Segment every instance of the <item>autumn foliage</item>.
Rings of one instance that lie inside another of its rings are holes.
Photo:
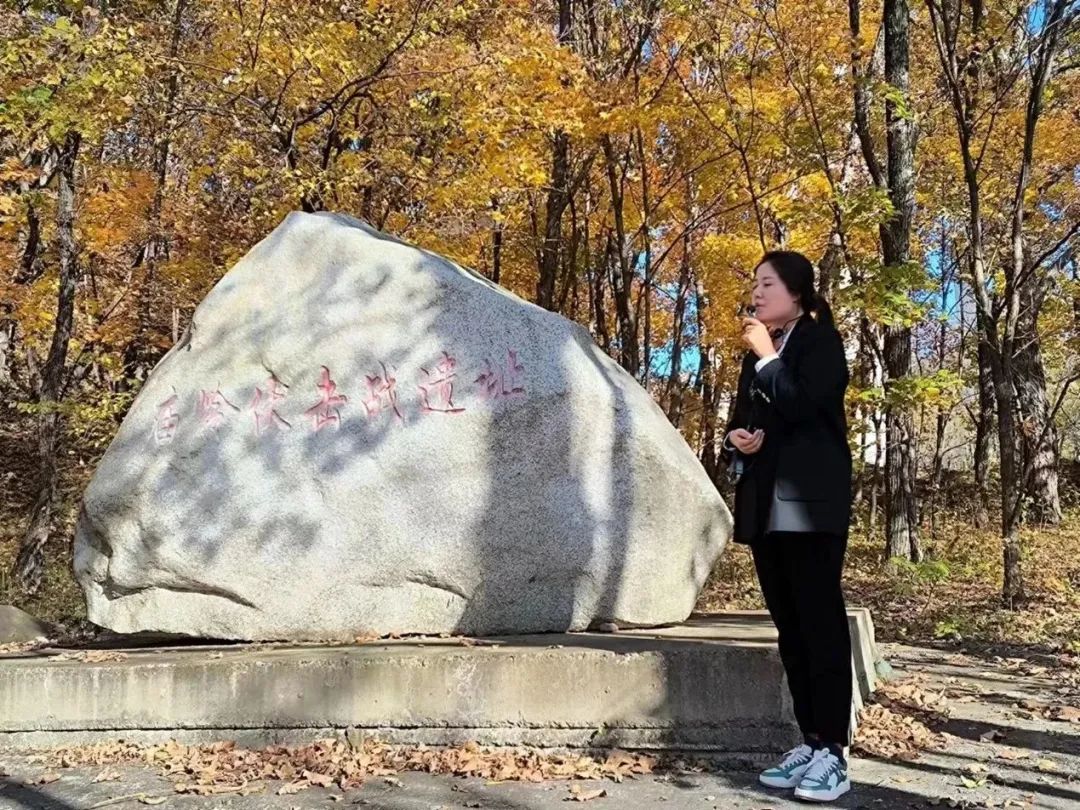
[[[913,525],[932,539],[903,553],[921,557],[931,548],[950,470],[978,484],[972,521],[983,523],[1015,493],[1032,516],[1052,523],[1062,515],[1056,466],[1077,448],[1075,380],[1080,294],[1075,248],[1080,207],[1076,6],[1053,0],[983,4],[932,0],[910,6],[908,85],[886,82],[882,6],[835,0],[334,0],[91,1],[6,3],[0,13],[0,374],[7,447],[30,448],[33,464],[5,468],[5,535],[23,553],[6,561],[20,587],[37,590],[48,549],[65,546],[76,492],[155,363],[184,330],[196,305],[228,268],[292,209],[343,211],[476,269],[519,295],[586,325],[599,345],[646,385],[722,487],[717,448],[740,352],[736,314],[760,253],[776,246],[802,251],[817,263],[850,349],[852,445],[859,460],[856,497],[878,531],[886,444],[885,414],[905,414],[919,511]],[[911,256],[899,262],[883,259],[883,240],[899,213],[885,144],[899,121],[913,130]],[[991,470],[1014,441],[1017,485],[1000,492]],[[884,355],[889,334],[909,345],[913,362],[899,375]],[[991,429],[1004,402],[1015,428],[1000,444]],[[1045,77],[1035,69],[1049,48]]]

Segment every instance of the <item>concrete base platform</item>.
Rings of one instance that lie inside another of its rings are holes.
[[[298,742],[345,733],[376,736],[391,743],[444,745],[474,740],[486,745],[526,745],[542,747],[615,747],[745,753],[780,750],[798,738],[769,617],[755,612],[696,615],[683,625],[659,629],[492,638],[480,640],[421,638],[381,641],[356,646],[236,645],[126,649],[116,656],[91,655],[89,661],[58,657],[59,649],[0,659],[0,746],[40,747],[119,739],[148,742],[169,739],[191,742],[230,739],[249,745]],[[867,610],[851,611],[857,705],[874,688],[875,656],[872,625]]]

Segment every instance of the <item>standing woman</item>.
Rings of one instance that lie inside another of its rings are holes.
[[[743,340],[749,350],[742,365],[734,411],[723,443],[737,480],[735,499],[735,541],[750,544],[761,591],[778,632],[779,649],[804,742],[786,754],[778,765],[761,773],[760,781],[769,787],[794,788],[797,798],[830,802],[851,789],[843,750],[848,741],[852,696],[851,645],[841,579],[847,541],[851,498],[851,454],[848,446],[844,399],[849,378],[844,347],[827,302],[815,292],[812,263],[798,252],[776,251],[767,253],[756,268],[753,292],[754,317],[743,318]]]

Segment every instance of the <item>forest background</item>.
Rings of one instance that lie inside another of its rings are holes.
[[[737,315],[762,252],[779,247],[801,251],[814,261],[848,347],[852,379],[848,400],[857,505],[847,577],[850,602],[871,606],[883,637],[1036,645],[1080,654],[1080,3],[1075,0],[411,0],[96,0],[5,2],[0,19],[0,600],[74,627],[86,620],[70,561],[79,496],[143,381],[185,328],[197,304],[235,261],[294,209],[342,211],[469,266],[528,300],[576,321],[652,394],[724,492],[728,485],[717,451],[742,352]],[[701,598],[702,609],[760,605],[748,555],[735,548],[724,555]]]

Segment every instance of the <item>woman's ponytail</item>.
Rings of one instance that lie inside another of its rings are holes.
[[[816,316],[817,322],[830,328],[835,328],[835,322],[831,307],[826,299],[816,291],[811,294],[811,305],[810,309]]]

